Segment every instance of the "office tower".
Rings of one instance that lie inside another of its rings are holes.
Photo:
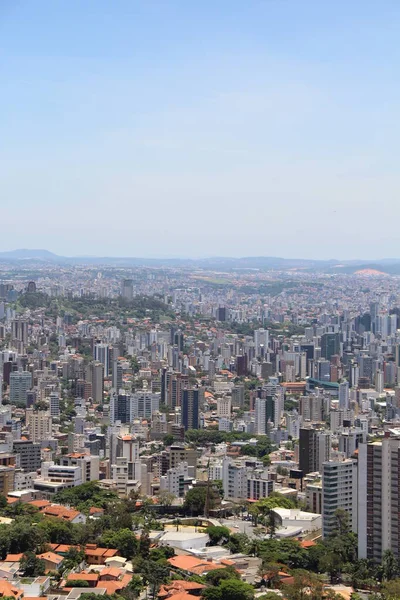
[[[159,411],[161,393],[152,393],[148,390],[140,390],[133,393],[132,398],[132,418],[143,418],[150,419],[153,414],[154,413]]]
[[[94,349],[94,357],[95,361],[102,362],[104,369],[104,377],[109,377],[109,348],[108,344],[100,343],[99,344],[95,344]]]
[[[259,356],[266,356],[269,344],[269,331],[265,329],[261,328],[254,331],[254,340],[256,355]]]
[[[268,422],[274,423],[275,413],[275,397],[269,396],[266,398],[255,398],[255,428],[257,435],[262,435],[267,433],[267,426]]]
[[[323,382],[329,382],[330,380],[330,369],[331,365],[329,361],[324,359],[319,359],[317,362],[317,367],[318,371],[317,374],[317,379]]]
[[[110,421],[113,425],[116,421],[120,421],[122,423],[130,423],[132,420],[132,396],[126,392],[118,393],[115,392],[111,394],[110,403]]]
[[[120,361],[116,360],[113,362],[112,373],[112,385],[113,389],[117,392],[122,388],[123,384],[123,369]]]
[[[376,373],[375,378],[375,388],[376,392],[381,393],[383,393],[384,389],[384,373],[380,370],[379,369]]]
[[[58,417],[60,414],[60,400],[58,392],[51,392],[50,395],[50,415],[53,417]]]
[[[316,471],[322,472],[322,464],[330,459],[331,447],[331,441],[330,434],[312,429],[304,428],[300,428],[299,445],[299,469],[303,472],[303,476]]]
[[[339,408],[342,409],[346,409],[346,411],[349,407],[349,382],[345,381],[339,384]]]
[[[324,333],[321,337],[321,357],[325,359],[330,360],[333,355],[340,355],[340,340],[339,333]]]
[[[348,515],[352,531],[357,534],[357,527],[358,523],[357,514],[358,503],[357,484],[357,462],[351,459],[347,459],[342,461],[336,461],[324,462],[322,466],[322,511],[323,537],[325,538],[334,533],[337,526],[336,518],[335,514],[337,510],[344,510]]]
[[[197,387],[183,390],[182,401],[182,424],[186,430],[191,429],[199,429],[199,413],[200,397],[199,399],[200,391]]]
[[[244,393],[245,391],[244,386],[243,384],[239,384],[234,386],[232,390],[232,406],[235,407],[242,407],[244,404],[245,397]]]
[[[125,279],[122,281],[121,292],[122,298],[130,302],[133,300],[133,283],[132,279]]]
[[[358,387],[359,375],[360,371],[358,363],[354,362],[352,362],[350,366],[350,384],[352,388],[354,388]]]
[[[224,307],[219,307],[217,310],[217,320],[223,322],[227,321],[227,309]]]
[[[366,558],[378,563],[382,562],[382,556],[386,550],[391,550],[398,560],[400,553],[400,524],[399,520],[400,506],[400,489],[399,484],[400,462],[400,439],[386,437],[381,442],[377,442],[359,445],[358,454],[358,558]]]
[[[26,424],[28,431],[30,440],[35,443],[49,440],[52,436],[52,418],[47,411],[40,410],[35,412],[32,408],[26,409]]]
[[[104,365],[100,362],[95,362],[90,365],[90,371],[92,390],[92,396],[94,404],[103,404],[104,396]]]
[[[247,375],[247,355],[240,355],[236,357],[236,372],[238,377],[244,376]]]
[[[10,373],[10,403],[14,404],[18,403],[26,405],[27,401],[27,393],[32,386],[32,374],[27,371],[18,371]]]
[[[35,443],[30,440],[17,440],[13,442],[13,451],[20,456],[20,468],[25,472],[30,472],[37,471],[41,466],[41,443]]]

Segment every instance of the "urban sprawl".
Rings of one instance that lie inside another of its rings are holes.
[[[222,271],[173,266],[131,267],[60,264],[25,260],[0,262],[0,597],[21,600],[94,600],[97,595],[106,600],[249,600],[400,599],[400,278],[366,269],[355,273],[331,273],[308,270],[229,269]]]

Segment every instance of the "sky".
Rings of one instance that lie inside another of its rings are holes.
[[[270,256],[342,259],[400,257],[400,179],[399,160],[400,118],[400,4],[399,0],[26,0],[0,0],[0,251],[41,247],[63,255],[133,256],[148,257]]]

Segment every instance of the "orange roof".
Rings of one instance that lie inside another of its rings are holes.
[[[169,600],[198,600],[198,596],[193,595],[187,592],[184,591],[179,593],[169,596]]]
[[[205,585],[194,582],[182,580],[175,580],[168,584],[161,586],[160,590],[158,594],[159,598],[168,596],[172,593],[176,593],[176,591],[181,591],[188,592],[192,590],[201,590],[205,588]]]
[[[91,507],[89,512],[92,516],[92,514],[97,514],[104,513],[104,509],[102,508],[95,507]]]
[[[37,558],[50,562],[51,562],[58,565],[59,564],[64,560],[63,557],[62,557],[57,554],[53,552],[46,552],[37,556]]]
[[[0,596],[6,596],[10,597],[21,598],[23,595],[23,590],[20,589],[13,585],[7,581],[0,580]]]
[[[6,559],[5,557],[4,562],[17,562],[21,560],[23,556],[23,553],[18,553],[20,554],[7,554]]]
[[[118,578],[122,575],[122,572],[120,568],[114,567],[109,567],[102,570],[100,574],[100,579],[105,576],[109,576],[113,577]]]
[[[82,572],[80,573],[69,573],[67,577],[67,581],[75,581],[73,580],[80,581],[96,581],[96,583],[99,579],[99,574],[93,573],[88,573]]]
[[[177,555],[169,559],[168,558],[168,562],[174,567],[181,569],[187,570],[196,566],[200,565],[203,561],[197,558],[190,556]]]
[[[300,542],[300,546],[303,548],[308,548],[316,545],[316,542],[311,540],[305,540]]]
[[[120,590],[124,587],[122,583],[117,581],[99,581],[97,584],[96,588],[101,588],[106,590],[106,593],[111,595]]]
[[[20,501],[19,500],[18,498],[10,497],[8,495],[7,499],[7,503],[9,504],[13,504]]]
[[[47,516],[51,516],[59,518],[67,521],[71,521],[77,517],[81,513],[78,511],[73,509],[69,509],[63,506],[59,505],[52,505],[45,507],[42,511],[42,513]]]
[[[39,509],[42,509],[48,506],[50,506],[51,503],[47,500],[34,500],[27,503],[28,504],[35,507]]]

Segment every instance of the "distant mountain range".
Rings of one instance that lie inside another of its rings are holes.
[[[354,273],[361,271],[380,272],[390,274],[400,274],[400,259],[388,258],[377,260],[355,260],[341,261],[333,259],[327,260],[294,259],[275,257],[245,257],[241,258],[217,257],[199,259],[175,258],[166,259],[131,257],[66,257],[58,255],[44,249],[19,249],[11,251],[0,252],[0,262],[7,263],[20,263],[25,262],[67,265],[80,265],[132,267],[148,266],[153,267],[179,267],[193,269],[223,270],[228,271],[246,269],[275,270],[286,271],[314,271],[330,273]]]

